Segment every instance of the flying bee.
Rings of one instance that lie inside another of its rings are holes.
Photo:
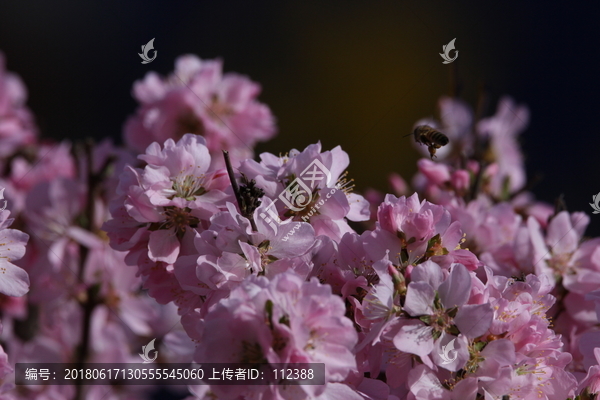
[[[435,129],[430,126],[426,125],[419,125],[414,129],[413,134],[416,142],[427,146],[432,160],[435,156],[436,150],[448,144],[449,140],[447,136]]]

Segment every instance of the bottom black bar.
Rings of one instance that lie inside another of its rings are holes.
[[[157,384],[180,385],[325,385],[325,365],[321,363],[272,364],[242,364],[226,363],[192,364],[172,363],[168,364],[148,363],[90,363],[82,366],[72,363],[17,363],[15,370],[15,384],[20,385],[152,385]]]

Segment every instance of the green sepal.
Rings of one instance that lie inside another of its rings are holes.
[[[286,325],[286,326],[290,327],[290,320],[288,315],[284,315],[279,319],[279,323],[282,324]]]
[[[460,334],[460,332],[456,325],[452,325],[447,331],[451,334],[456,336]]]
[[[487,342],[478,342],[474,344],[474,348],[479,352],[483,350],[483,349],[487,344]]]
[[[458,309],[459,308],[455,306],[448,310],[446,313],[449,317],[454,318],[456,316]]]

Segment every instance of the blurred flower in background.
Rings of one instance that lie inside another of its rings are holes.
[[[255,99],[261,91],[260,85],[241,75],[233,73],[222,74],[222,60],[202,60],[193,55],[186,55],[176,59],[175,70],[168,78],[162,78],[154,72],[149,72],[143,80],[134,83],[133,94],[140,104],[136,114],[128,119],[124,128],[124,135],[126,143],[137,152],[143,152],[147,146],[156,141],[161,143],[170,138],[177,140],[187,133],[192,133],[203,136],[214,160],[214,166],[222,166],[221,150],[227,150],[232,153],[235,161],[253,157],[253,149],[257,142],[271,139],[276,133],[275,120],[269,108]]]

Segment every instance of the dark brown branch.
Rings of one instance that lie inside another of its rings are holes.
[[[85,168],[87,187],[86,200],[83,218],[81,218],[81,228],[94,232],[95,208],[95,197],[99,192],[101,181],[101,176],[94,174],[93,167],[93,148],[94,144],[92,140],[87,140],[84,145],[80,155],[81,159],[85,160],[86,164]],[[90,332],[91,316],[98,302],[99,285],[87,287],[84,298],[80,299],[80,304],[83,311],[83,316],[82,329],[80,343],[77,350],[76,361],[78,369],[82,368],[88,356],[89,346],[91,331]],[[85,245],[80,245],[80,257],[79,274],[78,279],[85,284],[85,265],[89,254],[89,250]],[[75,400],[84,400],[83,386],[80,378],[76,387]],[[102,173],[107,166],[105,163],[100,173]]]
[[[254,221],[252,214],[248,212],[245,202],[242,196],[238,185],[235,178],[229,155],[228,151],[224,150],[223,149],[223,153],[226,165],[227,170],[230,180],[241,214],[245,217],[250,221],[253,231],[258,231],[257,227]]]
[[[467,203],[477,198],[477,194],[478,195],[480,190],[484,172],[488,165],[484,162],[480,162],[479,165],[479,170],[476,176],[475,175],[475,180],[471,189],[471,192],[468,194],[466,199]]]

